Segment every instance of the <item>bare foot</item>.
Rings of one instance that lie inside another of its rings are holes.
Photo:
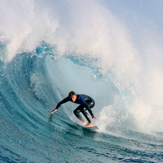
[[[94,125],[92,122],[86,125],[88,127],[93,127]]]
[[[81,125],[86,126],[87,123],[86,122],[82,122]]]

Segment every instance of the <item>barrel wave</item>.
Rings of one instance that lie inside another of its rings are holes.
[[[163,158],[163,128],[162,123],[163,109],[162,94],[163,96],[162,52],[161,25],[152,19],[150,20],[145,17],[141,17],[138,24],[139,12],[143,12],[147,14],[149,10],[132,11],[132,17],[130,10],[126,8],[126,3],[101,1],[93,1],[90,3],[86,1],[79,2],[75,1],[39,1],[24,1],[16,0],[15,2],[7,1],[0,2],[0,12],[4,13],[0,15],[1,24],[0,27],[0,55],[1,59],[0,64],[0,129],[1,133],[0,146],[0,162],[5,163],[21,162],[26,163],[30,162],[43,163],[56,163],[63,162],[67,163],[86,162],[100,163],[115,162],[162,162]],[[95,100],[96,104],[93,110],[98,120],[92,120],[99,128],[95,130],[89,130],[78,125],[79,122],[73,114],[73,110],[78,106],[73,103],[67,103],[61,106],[57,112],[52,115],[49,112],[54,109],[58,102],[67,96],[72,90],[80,94],[86,94],[90,96]],[[147,5],[157,8],[157,13],[161,2],[151,2]],[[149,25],[147,29],[143,24],[144,20]],[[147,2],[141,2],[143,7]],[[136,33],[138,29],[141,34]],[[131,25],[130,20],[132,20],[133,26]],[[157,33],[155,28],[157,23]],[[122,10],[124,14],[120,14]]]

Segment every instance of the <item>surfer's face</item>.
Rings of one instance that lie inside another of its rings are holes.
[[[77,95],[73,95],[71,98],[73,102],[75,102],[77,98]]]

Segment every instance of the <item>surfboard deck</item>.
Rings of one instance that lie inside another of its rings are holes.
[[[79,124],[77,124],[83,128],[93,130],[95,130],[99,128],[96,126],[92,126],[90,127]]]

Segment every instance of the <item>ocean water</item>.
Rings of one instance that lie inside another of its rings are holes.
[[[161,16],[155,19],[154,14],[151,17],[151,9],[161,14],[162,1],[138,1],[134,4],[116,1],[79,1],[36,1],[32,0],[26,1],[17,0],[13,2],[9,1],[0,1],[0,18],[1,22],[0,29],[0,110],[0,163],[77,163],[75,162],[98,163],[136,162],[145,163],[154,163],[163,162],[163,88],[162,83],[163,79],[162,66],[163,57],[161,25],[160,20]],[[99,129],[93,130],[83,128],[77,124],[80,123],[73,114],[73,110],[78,106],[70,102],[61,106],[57,112],[52,115],[49,112],[54,109],[58,102],[67,96],[72,90],[79,94],[87,94],[95,99],[96,104],[93,111],[98,120],[91,120]],[[140,16],[142,12],[145,16]],[[132,6],[134,10],[131,11]]]

